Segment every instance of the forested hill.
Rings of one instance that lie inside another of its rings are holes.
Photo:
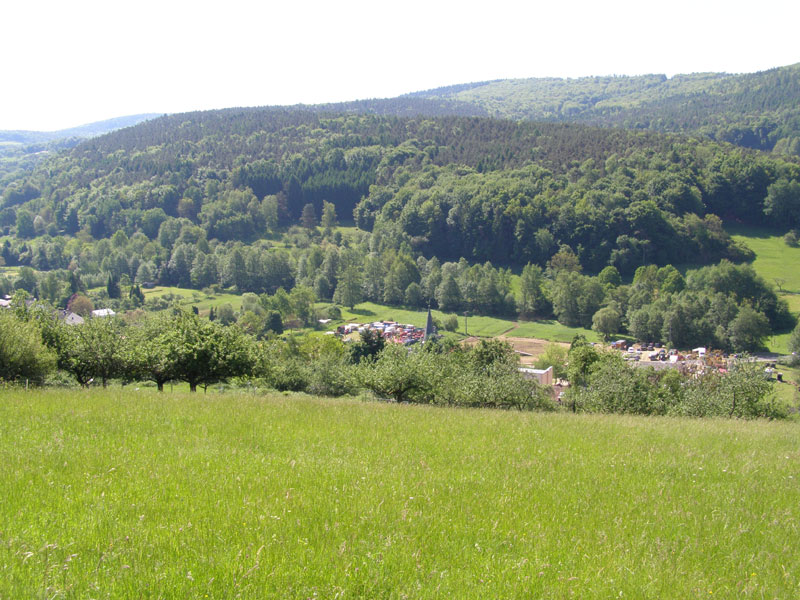
[[[100,135],[126,127],[133,126],[146,120],[158,117],[158,114],[141,114],[115,118],[66,129],[53,131],[0,130],[0,194],[8,183],[21,177],[32,170],[36,165],[50,155],[76,146],[84,139]]]
[[[48,142],[72,138],[87,138],[105,134],[125,127],[129,127],[150,119],[157,118],[158,114],[148,113],[114,118],[65,129],[53,131],[4,130],[0,130],[0,142],[7,142],[23,144],[31,144]]]
[[[234,246],[271,238],[302,222],[307,231],[329,209],[371,235],[361,250],[391,257],[392,253],[511,265],[573,261],[594,272],[610,264],[628,273],[643,263],[709,263],[726,257],[738,261],[748,256],[723,230],[721,218],[790,228],[800,225],[799,164],[727,145],[678,136],[567,124],[519,122],[475,117],[410,118],[328,113],[307,109],[233,109],[166,116],[87,141],[44,162],[30,175],[5,189],[0,207],[0,232],[12,236],[3,242],[2,257],[7,264],[29,264],[40,269],[64,268],[71,263],[90,274],[103,266],[85,257],[85,245],[120,233],[140,241],[125,252],[143,253],[141,241],[152,240],[143,259],[156,271],[166,269],[177,246],[196,259],[212,255],[224,263]],[[297,233],[289,244],[309,244],[309,237]]]
[[[571,79],[543,78],[502,80],[454,86],[413,93],[408,97],[459,101],[473,104],[487,111],[491,116],[539,121],[569,122],[669,132],[693,132],[746,147],[800,156],[800,63],[757,73],[736,75],[720,73],[677,75],[671,78],[660,75],[589,77]]]

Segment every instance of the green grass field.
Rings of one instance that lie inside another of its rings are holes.
[[[545,321],[540,321],[520,322],[519,326],[507,334],[510,336],[536,338],[552,341],[571,342],[577,334],[582,334],[589,342],[597,342],[601,341],[601,337],[595,332],[589,329],[570,327],[564,325],[554,320],[549,320]]]
[[[726,227],[733,239],[744,243],[756,253],[756,259],[752,264],[756,271],[769,282],[778,287],[777,282],[784,293],[800,294],[800,248],[793,248],[786,245],[781,235],[775,235],[774,231],[751,227]]]
[[[510,319],[482,316],[467,316],[466,333],[471,336],[486,337],[496,337],[504,334],[516,337],[540,338],[555,341],[571,341],[578,334],[584,334],[589,341],[599,341],[597,334],[591,330],[568,327],[553,321],[518,322]],[[392,320],[421,327],[425,325],[427,311],[418,311],[394,308],[369,302],[357,304],[354,310],[342,309],[343,320],[365,323],[381,320]],[[464,314],[458,314],[458,334],[465,335]],[[433,310],[432,315],[442,321],[453,314]]]
[[[182,298],[177,302],[184,306],[196,306],[200,312],[206,312],[212,307],[217,308],[224,304],[231,304],[234,310],[239,310],[242,304],[242,300],[240,295],[229,293],[223,293],[208,295],[200,291],[186,288],[163,286],[157,286],[153,288],[142,290],[146,300],[161,297],[170,294]]]
[[[296,396],[158,394],[130,391],[4,393],[0,408],[0,598],[567,598],[791,598],[800,596],[798,423],[636,418],[448,409]]]
[[[776,288],[780,297],[786,300],[792,313],[800,316],[800,248],[792,248],[786,245],[782,236],[774,234],[772,230],[740,226],[730,226],[726,228],[735,240],[742,242],[755,252],[756,257],[752,264],[757,273]],[[770,337],[766,344],[771,352],[788,353],[789,333],[785,332]]]

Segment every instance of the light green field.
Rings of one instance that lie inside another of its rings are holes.
[[[584,334],[589,341],[599,341],[595,332],[581,328],[566,327],[554,321],[519,322],[502,318],[482,316],[467,316],[466,333],[471,336],[486,337],[495,337],[505,334],[509,336],[537,338],[555,341],[571,341],[578,334]],[[382,320],[392,320],[421,327],[425,325],[427,312],[394,308],[369,302],[357,304],[354,310],[342,308],[342,316],[344,320],[364,323]],[[459,326],[456,333],[465,335],[464,314],[456,314]],[[432,309],[432,315],[442,321],[453,314]]]
[[[795,314],[800,314],[800,294],[784,294],[780,296],[787,301],[790,311]]]
[[[519,327],[508,333],[508,336],[538,338],[552,341],[571,342],[577,334],[583,335],[589,342],[599,342],[601,339],[596,332],[588,329],[569,327],[565,326],[554,320],[542,321],[521,322]]]
[[[163,286],[157,286],[151,289],[142,289],[146,301],[153,298],[159,298],[165,295],[170,294],[181,297],[178,303],[184,306],[196,306],[201,312],[209,310],[212,306],[216,308],[224,304],[231,304],[236,311],[241,308],[242,300],[240,295],[226,293],[214,294],[210,296],[200,291],[186,288]]]
[[[775,235],[773,231],[747,227],[729,227],[728,230],[734,240],[743,242],[756,253],[756,258],[752,265],[759,274],[778,288],[778,282],[783,292],[800,294],[800,248],[793,248],[786,245],[781,235]]]
[[[795,598],[800,596],[798,424],[460,410],[302,397],[134,392],[5,392],[0,407],[0,598],[571,598]]]
[[[790,311],[796,315],[800,315],[800,248],[794,248],[787,246],[780,235],[775,235],[773,231],[753,227],[731,226],[726,228],[734,239],[744,243],[755,252],[756,257],[752,264],[757,273],[774,286],[780,297],[787,301]],[[789,333],[782,333],[769,338],[767,346],[771,352],[788,353]]]
[[[342,317],[346,320],[364,323],[382,320],[391,320],[414,325],[420,327],[424,327],[428,312],[424,310],[413,310],[401,309],[369,302],[357,304],[354,310],[342,308]],[[512,329],[515,325],[514,321],[494,317],[468,316],[467,321],[467,330],[469,335],[490,337],[500,335]],[[452,314],[432,309],[432,315],[442,321]],[[464,315],[457,315],[459,322],[458,333],[464,334]]]
[[[777,365],[777,371],[782,373],[784,382],[780,383],[776,381],[774,388],[777,400],[785,405],[794,409],[800,407],[800,392],[797,387],[800,382],[800,369],[783,365]],[[800,415],[795,414],[792,418],[800,421]]]

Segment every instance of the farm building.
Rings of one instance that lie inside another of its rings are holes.
[[[554,371],[552,365],[546,369],[538,369],[526,367],[519,367],[519,372],[527,379],[535,379],[539,384],[546,385],[554,385]]]

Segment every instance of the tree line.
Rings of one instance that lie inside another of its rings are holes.
[[[101,239],[73,268],[38,273],[23,266],[15,280],[0,276],[0,295],[21,291],[86,316],[97,304],[117,310],[163,310],[170,307],[170,298],[161,296],[146,301],[141,286],[154,279],[167,284],[221,291],[223,287],[242,293],[242,306],[238,313],[224,303],[210,314],[226,324],[236,322],[258,338],[290,328],[309,328],[321,317],[339,318],[339,306],[353,307],[364,301],[416,309],[431,307],[449,313],[488,314],[526,319],[555,318],[566,326],[592,328],[606,338],[625,334],[643,342],[662,342],[677,349],[704,346],[735,352],[761,350],[768,335],[791,330],[795,322],[786,302],[778,297],[773,285],[757,275],[751,266],[722,261],[716,265],[687,271],[685,276],[671,264],[639,266],[627,284],[617,268],[609,265],[595,276],[585,274],[576,254],[565,244],[548,260],[545,268],[530,262],[516,273],[507,267],[496,267],[490,262],[474,265],[463,259],[443,262],[388,248],[375,252],[376,237],[363,234],[338,245],[328,240],[287,251],[254,246],[217,246],[213,251],[202,238],[195,243],[175,241],[170,259],[162,262],[160,271],[152,262],[140,262],[135,248],[146,241],[139,233],[129,240],[119,231],[110,242]],[[84,266],[94,264],[97,275],[83,274]],[[319,302],[328,303],[322,314],[315,304]],[[101,288],[99,292],[88,292],[88,287]]]
[[[712,374],[698,379],[685,376],[674,370],[656,371],[630,367],[615,354],[600,351],[579,338],[574,341],[563,366],[572,385],[565,398],[556,403],[550,391],[521,375],[516,356],[508,344],[498,340],[483,340],[472,349],[447,340],[431,340],[413,350],[401,345],[387,343],[375,332],[364,331],[359,340],[348,345],[331,336],[292,336],[259,342],[235,326],[227,327],[178,310],[128,321],[112,317],[94,318],[81,325],[63,325],[43,306],[22,303],[0,313],[0,381],[25,381],[40,385],[57,368],[82,386],[107,385],[112,379],[127,383],[150,380],[161,392],[169,381],[186,382],[192,391],[228,381],[327,396],[340,396],[366,390],[383,399],[448,406],[534,410],[562,410],[664,415],[782,418],[787,411],[774,402],[771,387],[758,367],[744,361],[735,364],[728,375]]]

